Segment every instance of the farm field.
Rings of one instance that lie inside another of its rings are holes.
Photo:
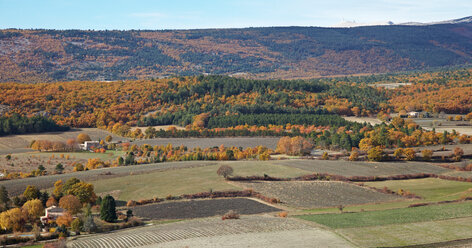
[[[365,117],[347,116],[343,116],[343,117],[345,120],[359,123],[370,123],[372,125],[381,124],[382,122],[382,121],[376,118],[372,117]]]
[[[470,231],[472,228],[472,217],[465,218],[448,219],[444,220],[420,222],[379,226],[360,227],[337,229],[336,232],[361,247],[394,247],[399,246],[422,245],[421,247],[470,247],[472,235]],[[440,243],[436,245],[431,243]],[[455,240],[459,241],[451,242]]]
[[[407,191],[419,196],[425,201],[433,202],[437,201],[456,200],[461,198],[468,197],[472,196],[472,184],[467,182],[462,182],[438,179],[436,178],[426,178],[424,179],[402,180],[387,181],[377,182],[366,182],[365,185],[380,188],[386,187],[392,190],[397,192],[401,189]]]
[[[30,172],[37,169],[39,165],[43,165],[48,173],[53,173],[57,164],[61,163],[64,167],[64,173],[68,173],[73,171],[73,163],[77,162],[85,165],[88,159],[97,158],[103,161],[109,161],[114,160],[119,156],[123,156],[126,152],[118,151],[112,151],[110,150],[105,153],[79,152],[39,152],[35,151],[20,153],[15,153],[11,154],[11,160],[7,160],[3,158],[0,158],[0,170],[6,170],[9,172]]]
[[[213,165],[217,162],[207,161],[190,161],[188,162],[170,162],[153,164],[130,166],[126,166],[107,168],[77,172],[36,177],[20,179],[0,181],[0,185],[5,186],[10,194],[13,196],[21,194],[28,185],[34,185],[40,189],[47,189],[52,188],[54,183],[58,180],[66,180],[73,177],[89,182],[103,180],[110,178],[114,178],[132,175],[136,175],[141,174],[159,171],[173,170],[183,168],[189,168]]]
[[[54,132],[34,134],[11,135],[2,137],[0,137],[0,151],[5,149],[12,150],[22,148],[26,148],[30,145],[33,140],[42,140],[57,141],[66,142],[68,139],[75,138],[81,133],[85,133],[89,135],[92,140],[105,139],[106,136],[110,135],[113,137],[113,141],[124,141],[129,140],[116,135],[104,130],[96,128],[76,128],[68,131],[62,132]]]
[[[468,201],[469,202],[433,205],[410,208],[405,208],[377,211],[370,211],[353,213],[333,214],[305,215],[296,216],[299,218],[315,222],[335,229],[342,228],[362,227],[373,226],[379,226],[395,224],[400,224],[441,220],[468,217],[472,217],[472,202]]]
[[[240,187],[230,184],[223,178],[217,175],[216,172],[220,165],[225,164],[232,166],[234,170],[234,175],[246,176],[267,174],[280,177],[299,176],[307,174],[302,170],[294,170],[290,168],[278,165],[274,165],[268,162],[248,161],[236,161],[232,162],[227,162],[209,163],[208,165],[194,168],[184,168],[177,170],[170,170],[146,173],[147,174],[133,175],[95,181],[91,181],[95,186],[96,192],[100,194],[111,194],[118,199],[126,201],[129,200],[150,199],[154,197],[165,197],[168,195],[178,196],[178,195],[202,192],[240,189]]]
[[[145,227],[135,228],[127,230],[117,231],[107,234],[82,237],[68,243],[68,247],[79,248],[100,247],[104,248],[113,247],[130,247],[134,246],[153,247],[157,246],[162,247],[221,247],[223,244],[228,246],[251,247],[261,247],[266,246],[269,241],[272,247],[280,248],[291,247],[305,247],[310,244],[314,247],[353,247],[349,242],[329,231],[321,228],[306,224],[291,218],[280,218],[265,216],[251,215],[253,216],[243,216],[238,220],[228,220],[222,221],[221,218],[210,218],[178,222]]]
[[[249,183],[243,182],[238,183],[245,188],[251,188],[265,196],[278,198],[283,203],[293,207],[304,208],[314,208],[333,207],[341,205],[354,205],[401,200],[402,198],[394,195],[386,194],[353,184],[341,182],[317,181],[293,181],[269,182],[258,181]]]
[[[134,207],[132,210],[135,216],[143,217],[147,219],[159,220],[160,219],[188,219],[217,216],[221,216],[230,210],[233,210],[240,214],[257,214],[269,212],[281,211],[282,210],[248,198],[231,198],[229,199],[219,199],[197,200],[190,200],[167,202]]]
[[[311,173],[326,173],[345,176],[347,177],[352,176],[386,176],[404,174],[431,173],[440,174],[451,171],[451,170],[437,166],[433,164],[425,162],[356,162],[340,160],[335,161],[323,160],[282,160],[280,161],[274,161],[273,163],[300,169],[305,170]]]
[[[445,131],[451,132],[454,130],[459,133],[462,134],[472,135],[472,126],[469,121],[448,121],[447,119],[443,118],[414,118],[413,121],[414,121],[422,127],[427,130],[432,130],[434,126],[436,131],[441,133]],[[453,117],[455,116],[454,114]]]
[[[280,137],[216,137],[214,138],[160,138],[137,140],[133,141],[132,144],[142,145],[145,144],[152,145],[150,146],[171,144],[174,146],[178,146],[182,145],[191,148],[199,147],[203,148],[219,146],[223,145],[226,147],[241,147],[245,148],[249,147],[264,146],[271,149],[275,149],[278,141]]]

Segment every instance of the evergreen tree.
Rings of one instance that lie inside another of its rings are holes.
[[[102,201],[100,213],[100,218],[105,221],[110,222],[112,222],[116,220],[117,219],[116,210],[116,206],[115,201],[113,197],[109,195],[107,195]]]
[[[9,195],[8,197],[8,192],[5,187],[6,186],[1,186],[0,189],[0,203],[3,204],[7,205],[10,200]]]

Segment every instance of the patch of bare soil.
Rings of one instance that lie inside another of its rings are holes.
[[[246,198],[232,198],[230,199],[218,199],[204,200],[176,201],[145,205],[133,208],[134,215],[150,219],[185,219],[207,217],[222,215],[231,210],[233,210],[240,214],[258,214],[268,212],[282,211],[280,209]]]
[[[256,181],[254,182],[239,182],[240,185],[246,188],[250,188],[266,196],[278,198],[283,203],[293,207],[306,208],[333,207],[341,205],[355,205],[391,201],[402,199],[396,195],[385,194],[363,187],[348,183],[329,181],[268,181]]]

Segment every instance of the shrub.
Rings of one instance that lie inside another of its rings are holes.
[[[232,210],[229,211],[225,214],[222,216],[222,220],[231,219],[239,219],[240,217],[240,216],[236,211]]]
[[[414,149],[410,148],[406,148],[405,150],[404,148],[404,154],[406,158],[406,160],[411,161],[415,159],[416,157],[416,151],[415,153]]]
[[[324,160],[329,160],[329,154],[326,152],[325,151],[322,155],[321,159]]]
[[[136,201],[130,200],[129,200],[126,205],[128,207],[132,207],[137,205]]]
[[[424,149],[426,150],[422,150],[422,153],[421,151],[423,158],[423,160],[428,161],[430,161],[432,157],[433,153],[433,151],[428,149]]]
[[[282,218],[286,218],[288,215],[288,213],[284,211],[285,212],[282,212],[278,213],[278,216]]]

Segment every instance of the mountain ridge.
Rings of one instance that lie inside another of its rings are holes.
[[[0,82],[38,82],[84,80],[118,80],[162,77],[172,75],[222,74],[253,78],[276,78],[285,79],[319,77],[339,75],[382,73],[462,65],[472,63],[472,17],[464,17],[448,23],[425,25],[404,25],[364,26],[351,28],[303,27],[275,27],[223,29],[171,30],[89,31],[85,30],[24,30],[12,29],[0,30]]]

